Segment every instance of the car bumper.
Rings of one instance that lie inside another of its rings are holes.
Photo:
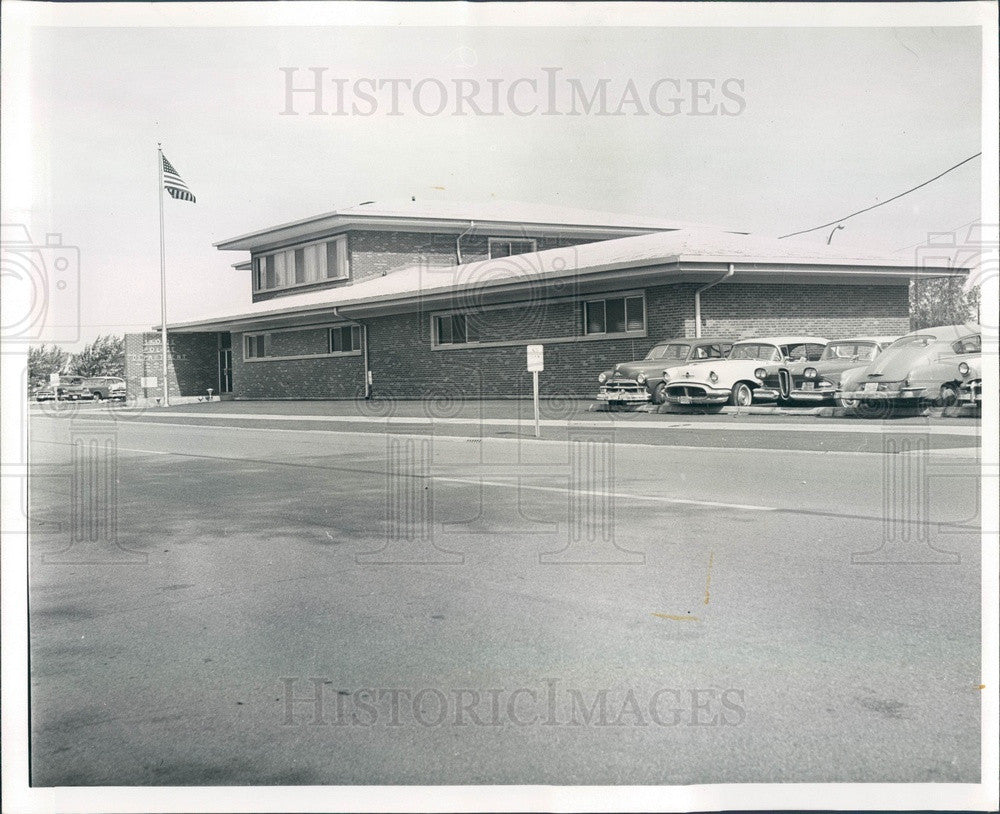
[[[795,389],[790,392],[787,400],[815,403],[832,400],[835,394],[834,389],[829,388],[808,390],[804,389]]]
[[[964,404],[981,405],[982,393],[981,382],[972,384],[971,386],[963,387],[958,391],[958,398],[960,402]]]
[[[729,399],[731,394],[729,389],[721,389],[709,388],[699,385],[696,392],[687,392],[673,391],[668,387],[665,394],[666,401],[671,404],[686,405],[725,404]],[[685,390],[693,390],[691,386],[685,386]]]
[[[650,394],[647,392],[608,390],[602,387],[597,395],[597,400],[610,403],[645,403],[650,401]]]
[[[926,388],[906,388],[899,389],[872,391],[863,390],[845,391],[840,392],[841,398],[854,401],[869,401],[874,402],[897,401],[919,401],[925,397]]]

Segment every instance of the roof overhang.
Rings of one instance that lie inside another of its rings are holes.
[[[676,257],[653,264],[647,260],[624,264],[618,263],[582,269],[521,275],[516,280],[482,280],[476,287],[476,304],[491,305],[523,301],[525,297],[574,297],[635,287],[719,281],[733,267],[734,274],[726,282],[844,285],[906,285],[914,276],[963,278],[969,269],[916,269],[911,266],[860,266],[852,260],[797,263],[785,259],[772,261],[729,258],[715,259]],[[275,307],[266,311],[254,311],[203,320],[170,324],[167,329],[176,332],[236,331],[314,324],[319,320],[353,319],[447,307],[457,302],[467,304],[469,287],[452,281],[436,283],[420,290],[380,294],[350,299],[351,287],[330,290],[330,301],[281,307],[274,299]]]

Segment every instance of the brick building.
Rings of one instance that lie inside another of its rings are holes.
[[[222,241],[217,248],[250,253],[233,266],[247,288],[246,307],[238,312],[169,326],[170,388],[174,395],[203,395],[207,389],[238,399],[354,399],[368,396],[402,398],[462,396],[513,397],[530,395],[530,375],[525,372],[525,344],[545,345],[544,395],[593,395],[598,372],[614,362],[642,357],[654,343],[675,336],[810,334],[832,338],[905,333],[909,328],[909,280],[917,271],[897,258],[858,256],[820,244],[761,238],[744,233],[656,219],[517,205],[448,206],[411,203],[393,207],[366,204]],[[139,377],[158,375],[159,339],[149,334],[126,337],[129,391],[142,395]],[[965,269],[923,267],[920,275],[964,275]]]

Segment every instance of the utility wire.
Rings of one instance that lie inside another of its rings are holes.
[[[981,151],[965,159],[930,179],[890,198],[863,209],[821,225],[780,236],[779,239],[800,235],[838,224],[849,219],[887,204],[921,188],[937,180],[961,166],[982,155]]]

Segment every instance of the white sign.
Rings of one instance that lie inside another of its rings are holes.
[[[539,372],[544,371],[543,351],[544,345],[527,345],[527,370],[530,372]]]
[[[141,388],[156,388],[158,384],[158,378],[154,376],[142,376],[141,379]]]
[[[60,373],[50,373],[49,378],[49,384],[54,387],[60,384]]]

